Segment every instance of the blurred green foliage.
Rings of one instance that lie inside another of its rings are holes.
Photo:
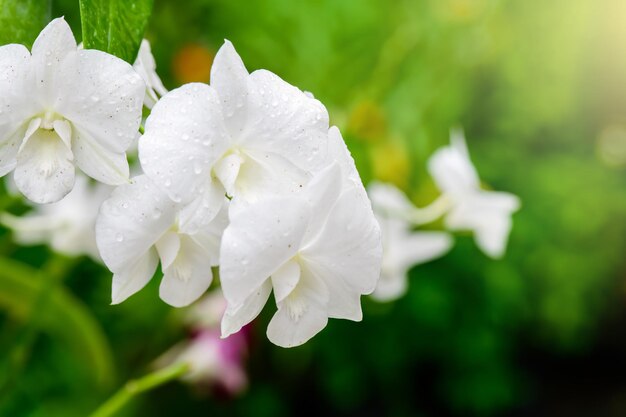
[[[125,410],[126,415],[223,415],[287,416],[303,413],[411,416],[444,415],[509,415],[515,411],[529,415],[559,415],[559,407],[547,413],[541,391],[542,368],[531,361],[539,353],[573,358],[591,350],[608,323],[625,316],[626,188],[624,149],[626,141],[626,7],[618,0],[556,0],[551,2],[516,0],[376,0],[306,1],[157,0],[146,36],[150,39],[160,73],[168,88],[178,87],[175,69],[180,50],[194,44],[214,53],[226,37],[233,42],[249,69],[266,68],[314,95],[328,106],[332,122],[342,129],[365,181],[377,178],[397,183],[421,206],[433,200],[437,193],[424,168],[431,151],[447,142],[450,127],[464,126],[471,154],[486,185],[520,195],[524,206],[515,219],[506,259],[494,262],[480,254],[469,236],[459,235],[454,250],[444,258],[412,270],[408,295],[396,303],[380,304],[364,299],[364,320],[361,324],[332,320],[326,329],[303,347],[286,350],[269,345],[263,333],[273,309],[268,308],[256,322],[249,366],[251,385],[242,397],[229,400],[194,391],[175,382],[139,399]],[[109,340],[101,348],[112,352],[118,384],[147,370],[152,360],[184,336],[178,320],[181,313],[157,300],[157,280],[122,305],[109,307],[110,273],[83,258],[56,284],[65,288],[54,290],[90,308],[86,319]],[[0,388],[0,415],[84,416],[109,394],[114,386],[95,387],[76,375],[95,365],[66,347],[61,336],[43,331],[17,345],[27,347],[14,378]],[[2,254],[42,270],[29,279],[46,281],[45,264],[55,259],[45,248],[23,249],[13,245],[7,232],[0,236]],[[0,339],[3,359],[13,352],[26,324],[4,309]],[[77,35],[81,32],[77,1],[54,1],[52,16],[65,15]],[[624,405],[605,415],[626,415]],[[581,408],[578,415],[593,415],[593,410]],[[77,330],[75,344],[85,336]]]

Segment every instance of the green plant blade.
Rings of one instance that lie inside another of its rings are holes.
[[[48,333],[53,339],[65,344],[77,359],[83,365],[92,373],[95,382],[101,387],[108,387],[114,380],[114,365],[110,346],[99,324],[84,305],[62,286],[57,285],[49,290],[48,297],[44,306],[45,311],[39,312],[38,319],[35,323],[41,331]],[[13,319],[20,321],[28,320],[41,295],[45,282],[49,277],[44,276],[38,271],[25,264],[0,257],[0,307],[6,310]]]
[[[30,47],[39,33],[50,19],[50,14],[51,0],[0,0],[0,45],[12,43],[19,43]]]
[[[152,10],[153,0],[80,0],[80,7],[83,41],[85,48],[101,50],[112,54],[132,64],[136,57],[149,18]]]

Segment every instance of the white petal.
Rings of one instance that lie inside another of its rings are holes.
[[[468,160],[470,159],[469,152],[467,146],[463,129],[459,128],[453,128],[450,132],[450,146],[456,150],[460,154],[465,156]]]
[[[247,150],[245,159],[239,170],[235,185],[234,197],[252,202],[257,200],[268,194],[292,194],[301,190],[304,184],[309,181],[310,175],[283,156],[275,153],[262,151]]]
[[[77,48],[76,42],[68,23],[62,18],[58,18],[51,21],[41,32],[33,44],[32,51],[32,62],[37,89],[41,92],[40,98],[43,100],[42,104],[47,107],[53,105],[56,99],[56,94],[59,90],[64,82],[63,78],[67,75],[63,73],[62,67],[64,61],[69,55],[76,54]]]
[[[383,230],[383,262],[381,276],[372,297],[381,301],[388,301],[399,298],[406,292],[409,269],[413,266],[438,258],[448,252],[453,243],[452,237],[446,233],[438,232],[410,232],[408,223],[395,219],[381,219],[380,223]]]
[[[111,185],[119,185],[128,183],[129,173],[129,166],[128,161],[124,152],[114,152],[103,146],[88,132],[80,127],[75,125],[75,139],[72,144],[72,148],[77,166],[88,176],[95,179],[100,182]]]
[[[298,346],[306,342],[325,327],[329,318],[326,311],[329,293],[324,283],[310,276],[303,275],[301,281],[294,292],[279,304],[279,308],[268,325],[267,332],[268,339],[273,343],[282,347],[291,347]]]
[[[112,290],[112,304],[119,304],[143,288],[151,279],[155,273],[158,262],[158,255],[154,249],[151,249],[121,269],[113,275]]]
[[[329,301],[327,307],[327,317],[334,318],[345,319],[355,321],[361,321],[363,316],[361,306],[361,293],[355,290],[347,283],[340,279],[328,279],[329,275],[327,270],[309,267],[311,275],[324,282],[328,289],[329,297]]]
[[[490,221],[490,225],[476,230],[475,233],[475,241],[479,248],[487,255],[492,258],[497,259],[501,258],[505,253],[508,237],[512,227],[512,221],[510,217],[503,217],[505,216],[495,218]]]
[[[352,189],[342,193],[330,212],[324,228],[314,241],[309,243],[301,251],[302,258],[307,260],[307,268],[315,270],[317,275],[324,278],[327,283],[331,280],[343,280],[347,287],[360,294],[367,294],[373,291],[380,273],[382,250],[380,228],[371,210],[369,200],[356,190]]]
[[[240,167],[244,160],[242,157],[236,154],[230,154],[220,159],[215,165],[214,170],[215,174],[222,184],[226,192],[229,196],[233,196],[236,194],[234,185],[239,173]]]
[[[176,258],[173,263],[164,269],[164,275],[160,286],[159,293],[162,300],[175,307],[182,307],[190,304],[204,294],[212,282],[211,260],[203,248],[194,242],[189,236],[181,235],[180,244],[180,249]]]
[[[17,151],[24,137],[30,118],[40,110],[34,86],[30,64],[30,52],[22,45],[11,44],[0,46],[0,176],[5,175],[15,168]]]
[[[474,230],[478,246],[489,256],[496,258],[501,257],[504,253],[509,233],[512,225],[511,220],[512,213],[519,209],[520,203],[517,197],[509,193],[481,191],[466,197],[463,201],[453,208],[446,218],[446,226],[454,230]]]
[[[293,165],[306,171],[321,169],[327,162],[326,158],[328,143],[328,114],[325,107],[318,101],[308,97],[299,89],[287,83],[271,72],[259,69],[250,75],[251,87],[246,123],[241,132],[232,137],[241,148],[278,154],[289,160]]]
[[[0,177],[5,175],[15,168],[17,161],[17,154],[21,144],[25,135],[26,125],[22,125],[13,133],[6,137],[4,141],[0,142]]]
[[[73,124],[77,130],[88,136],[109,153],[122,153],[126,151],[136,136],[141,121],[142,105],[145,89],[144,82],[128,63],[112,55],[96,50],[82,50],[65,58],[60,69],[62,73],[58,88],[55,109]]]
[[[337,161],[341,168],[344,179],[351,182],[347,185],[363,189],[364,189],[360,176],[358,172],[353,158],[339,130],[336,126],[332,126],[329,130],[328,135],[328,156],[330,161]]]
[[[62,60],[68,53],[77,49],[77,46],[71,29],[63,17],[52,20],[40,33],[34,42],[32,48],[33,59],[40,60],[45,67],[45,61],[49,60],[54,64]]]
[[[229,305],[222,318],[221,327],[222,338],[225,338],[232,334],[236,333],[244,326],[254,320],[262,310],[268,299],[272,289],[271,281],[268,278],[264,283],[251,294],[238,306]]]
[[[404,219],[410,219],[416,208],[401,190],[391,184],[375,181],[368,184],[368,194],[371,201],[374,212],[389,217],[394,217]]]
[[[30,68],[30,53],[23,45],[12,44],[0,46],[0,177],[14,169],[16,162],[17,151],[24,137],[29,120],[39,109],[36,98],[36,94]]]
[[[139,142],[139,156],[142,167],[148,176],[174,200],[189,204],[211,181],[211,171],[215,163],[229,147],[217,96],[212,88],[204,84],[192,83],[171,91],[159,100],[146,122],[145,131]]]
[[[68,149],[71,149],[71,143],[72,133],[70,123],[65,120],[55,120],[53,123],[53,128],[59,137],[63,142]]]
[[[220,273],[223,292],[230,305],[239,305],[282,265],[297,253],[311,214],[307,203],[301,199],[284,197],[269,197],[243,209],[231,211],[230,223],[223,234],[220,255]]]
[[[440,190],[451,195],[457,195],[478,190],[480,185],[480,181],[477,172],[470,159],[465,146],[465,142],[455,136],[455,141],[453,145],[442,148],[436,151],[430,158],[428,162],[428,169],[430,174],[433,178]]]
[[[287,348],[299,346],[305,343],[322,330],[326,325],[328,321],[328,315],[316,306],[309,306],[297,322],[293,320],[291,315],[287,307],[283,307],[277,311],[268,325],[267,334],[268,339],[277,346]]]
[[[310,225],[309,233],[311,234],[310,238],[323,230],[327,218],[332,208],[335,204],[342,190],[344,178],[340,167],[337,163],[333,163],[315,175],[307,185],[305,189],[305,197],[311,206],[314,207],[315,214]]]
[[[300,266],[295,260],[291,259],[279,268],[271,275],[271,280],[277,304],[285,299],[296,287],[300,278]]]
[[[151,109],[158,100],[158,96],[164,96],[167,92],[156,72],[156,64],[151,51],[150,43],[145,39],[143,39],[139,50],[138,55],[133,67],[142,78],[146,85],[146,95],[144,99],[144,105]]]
[[[420,232],[407,233],[407,234],[398,238],[396,242],[390,243],[389,252],[389,261],[397,268],[404,271],[408,270],[411,266],[427,262],[440,257],[449,251],[453,243],[453,239],[449,234],[440,232]],[[383,259],[387,257],[386,251]]]
[[[248,98],[250,87],[249,75],[240,57],[235,50],[231,42],[226,40],[215,56],[211,70],[211,86],[217,91],[223,110],[226,125],[231,135],[238,135],[246,124],[246,120],[248,111]]]
[[[170,231],[162,235],[156,243],[155,246],[159,255],[161,261],[161,265],[162,269],[166,269],[173,263],[177,256],[179,252],[181,245],[181,241],[178,233]]]
[[[18,189],[30,200],[41,204],[54,202],[58,201],[71,191],[74,184],[75,169],[73,163],[73,156],[71,151],[54,131],[38,129],[26,139],[17,156],[17,164],[14,177]]]
[[[228,200],[225,197],[225,191],[221,184],[216,181],[212,181],[209,185],[204,188],[197,197],[188,204],[183,207],[179,214],[180,229],[185,233],[193,234],[206,228],[215,218],[222,209]]]
[[[29,127],[27,127],[21,144],[18,150],[18,153],[21,152],[28,142],[28,141],[35,133],[40,128],[42,123],[42,119],[40,118],[34,118],[29,121],[28,126]]]
[[[219,254],[221,241],[223,233],[228,224],[228,205],[225,205],[223,208],[207,226],[188,236],[202,247],[212,266],[219,266]],[[181,227],[181,232],[185,233]]]
[[[106,265],[114,272],[121,270],[134,262],[148,251],[164,233],[174,224],[176,212],[176,205],[145,176],[140,176],[133,179],[130,184],[121,186],[115,189],[110,198],[103,203],[96,224],[96,237],[99,250]]]
[[[395,300],[400,298],[406,293],[408,286],[408,279],[407,272],[395,270],[391,271],[383,271],[375,290],[371,295],[373,299],[383,302]]]

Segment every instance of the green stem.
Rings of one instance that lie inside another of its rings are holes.
[[[418,226],[434,222],[446,213],[450,209],[451,203],[450,199],[444,194],[443,194],[428,206],[423,208],[416,208],[409,216],[408,220],[412,222],[414,225]]]
[[[149,391],[157,387],[182,376],[188,372],[190,368],[187,363],[176,363],[146,375],[138,379],[128,381],[125,385],[97,409],[90,417],[106,417],[113,416],[117,412],[132,399],[141,393]]]

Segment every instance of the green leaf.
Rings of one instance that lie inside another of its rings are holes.
[[[132,64],[136,58],[152,8],[153,0],[80,0],[80,6],[83,42],[85,48],[102,50],[117,56]]]
[[[0,257],[0,308],[4,308],[14,320],[26,321],[32,318],[33,308],[41,307],[45,311],[38,311],[37,320],[28,324],[34,324],[42,331],[46,332],[55,340],[61,341],[77,360],[77,362],[84,365],[99,386],[104,388],[110,386],[114,379],[114,366],[110,346],[99,324],[82,302],[60,285],[47,288],[46,280],[51,278],[46,276],[39,271],[23,263]],[[47,297],[43,305],[39,305],[43,291],[49,292],[43,296]]]
[[[30,47],[40,32],[50,19],[51,0],[0,0],[0,45],[12,43],[19,43]]]

